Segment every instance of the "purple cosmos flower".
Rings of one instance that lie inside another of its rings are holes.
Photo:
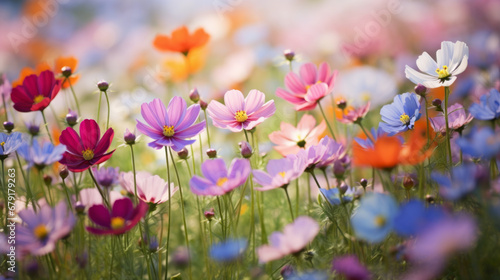
[[[174,184],[172,182],[169,190],[168,182],[166,182],[161,178],[157,175],[152,176],[149,172],[141,171],[136,174],[136,178],[137,194],[139,198],[143,201],[147,203],[159,204],[167,201],[171,195],[173,195],[179,188],[174,188]],[[133,172],[129,172],[125,173],[121,173],[119,180],[122,187],[129,193],[133,195],[135,194],[134,183],[134,176]]]
[[[16,227],[16,246],[20,252],[29,252],[31,255],[38,256],[44,255],[54,250],[57,241],[69,234],[75,224],[76,220],[72,212],[68,210],[66,204],[63,202],[59,202],[53,209],[48,205],[44,205],[36,212],[29,208],[20,211],[18,215],[22,219],[23,223],[22,225]]]
[[[99,235],[119,235],[128,231],[134,227],[146,213],[148,209],[148,205],[141,201],[139,205],[134,208],[132,201],[126,197],[121,199],[116,200],[113,204],[111,212],[103,205],[94,205],[89,208],[88,213],[89,219],[100,227],[93,227],[87,226],[86,229],[91,233]]]
[[[480,103],[475,103],[470,106],[469,110],[472,115],[477,119],[482,120],[494,120],[500,118],[500,92],[496,89],[492,88],[488,95],[482,95],[480,98]]]
[[[449,129],[458,131],[462,131],[465,126],[472,121],[473,118],[471,114],[466,114],[465,110],[461,104],[456,103],[450,106],[447,111],[448,113],[448,119]],[[444,114],[443,116],[439,116],[429,119],[431,120],[431,124],[435,132],[439,132],[444,133],[446,132],[445,119]]]
[[[294,155],[290,155],[287,157],[282,159],[270,160],[267,165],[267,173],[263,171],[259,170],[253,170],[253,178],[256,183],[261,185],[263,188],[255,188],[255,190],[264,191],[278,188],[282,187],[286,187],[290,182],[296,179],[301,176],[305,169],[305,163],[303,158],[297,157]]]
[[[369,102],[364,106],[363,106],[353,109],[349,109],[347,110],[347,114],[342,114],[342,118],[339,121],[346,124],[355,123],[359,123],[365,117],[368,112],[370,108],[370,102]],[[344,112],[344,110],[341,111]]]
[[[306,171],[312,168],[325,168],[330,165],[339,160],[344,161],[346,160],[346,152],[345,148],[342,144],[335,141],[328,136],[323,137],[318,144],[310,147],[305,150],[302,150],[297,153],[297,157],[301,157],[304,161],[306,166]]]
[[[119,176],[119,167],[113,168],[114,167],[102,168],[98,169],[94,167],[92,170],[97,181],[100,186],[105,187],[111,187],[112,185],[116,185],[119,181],[118,182]]]
[[[196,175],[192,177],[189,183],[192,192],[198,195],[204,195],[217,196],[222,195],[231,191],[237,187],[245,183],[251,171],[250,162],[246,159],[234,159],[231,164],[228,171],[223,159],[218,158],[216,159],[209,159],[204,162],[201,167],[201,171],[205,178]]]
[[[338,274],[344,276],[348,280],[367,280],[371,278],[368,269],[361,264],[358,259],[355,255],[345,255],[334,259],[332,263],[332,270]]]
[[[185,101],[180,96],[175,96],[170,100],[167,109],[160,99],[155,99],[149,103],[143,103],[141,107],[141,113],[147,125],[137,120],[137,129],[142,133],[150,137],[154,140],[148,144],[151,148],[160,149],[167,145],[177,152],[187,145],[193,144],[196,140],[186,140],[199,134],[205,127],[205,121],[194,124],[198,117],[201,107],[197,104],[191,105],[188,109]]]
[[[276,95],[295,105],[295,110],[300,111],[311,110],[315,108],[318,101],[333,90],[337,73],[337,71],[331,71],[329,65],[324,62],[317,68],[313,63],[306,63],[302,65],[299,72],[300,76],[292,72],[288,73],[285,78],[285,85],[288,90],[277,88]]]
[[[307,216],[300,216],[292,223],[285,226],[283,233],[279,232],[273,232],[269,237],[270,245],[264,245],[259,247],[257,251],[260,263],[265,263],[271,261],[280,259],[290,254],[299,252],[310,242],[313,240],[318,233],[320,228],[318,223],[313,219]]]
[[[393,103],[383,106],[380,112],[383,122],[380,122],[379,127],[391,136],[401,132],[403,132],[413,128],[415,122],[421,117],[420,110],[421,106],[420,103],[419,96],[413,93],[403,93],[403,94],[395,96]]]
[[[36,168],[41,169],[58,161],[62,159],[63,155],[66,151],[66,145],[59,145],[55,146],[50,142],[47,141],[42,144],[40,144],[38,140],[34,139],[31,146],[27,143],[23,143],[18,150],[19,155],[27,161],[29,167],[35,166]]]
[[[276,110],[273,99],[265,103],[265,94],[255,89],[250,91],[246,99],[241,92],[237,90],[231,90],[226,92],[224,96],[225,105],[215,100],[211,101],[207,109],[208,114],[212,118],[214,126],[224,129],[228,129],[233,132],[238,132],[244,129],[246,130],[250,130],[274,114]]]

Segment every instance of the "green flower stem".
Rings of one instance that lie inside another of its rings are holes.
[[[450,92],[449,87],[445,87],[444,109],[443,107],[445,118],[446,138],[447,148],[448,154],[448,158],[450,165],[450,171],[453,166],[452,156],[450,138],[451,137],[449,128],[448,113],[448,99]]]
[[[329,131],[332,136],[333,139],[336,140],[336,138],[333,130],[328,120],[320,102],[318,101],[317,103],[319,108],[320,108],[321,113],[328,127]]]
[[[89,173],[94,183],[100,194],[103,199],[104,202],[108,209],[111,209],[111,206],[106,196],[101,189],[93,174],[91,170],[91,168],[88,168]]]
[[[44,122],[47,133],[50,140],[53,145],[54,143],[48,127],[48,123],[47,121],[43,110],[41,110],[41,112]]]
[[[165,251],[166,259],[166,268],[165,275],[164,279],[167,280],[168,278],[168,271],[169,263],[168,265],[169,255],[170,236],[171,222],[171,195],[172,197],[171,190],[171,182],[169,164],[169,151],[167,147],[165,147],[166,162],[167,170],[167,179],[169,192],[168,207],[168,219],[169,219],[167,228],[167,232],[166,253]]]
[[[216,197],[219,210],[219,214],[221,221],[222,234],[224,239],[226,239],[225,223],[224,218],[224,217],[221,205],[219,196]]]
[[[100,115],[101,102],[102,98],[102,92],[99,92],[99,98],[98,102],[97,115],[96,122],[99,123]]]
[[[109,127],[110,111],[110,104],[109,99],[107,93],[107,91],[104,91],[105,97],[106,97],[107,105],[107,116],[106,131]]]
[[[62,179],[62,186],[64,190],[66,198],[68,202],[68,206],[69,208],[71,204],[72,205],[68,190],[68,188],[65,182],[65,179]],[[78,197],[75,197],[76,200],[78,200]]]
[[[357,123],[360,127],[363,132],[372,143],[374,144],[375,142],[372,136],[368,133],[364,127],[361,122],[357,122]]]
[[[81,117],[81,112],[78,100],[72,85],[69,79],[67,78],[65,78],[65,82],[66,80],[70,86],[70,89],[71,91],[76,104],[78,112],[78,113]]]
[[[139,200],[137,194],[137,189],[136,172],[135,158],[134,154],[133,145],[129,145],[131,151],[132,165],[133,172],[134,190],[134,199],[137,206],[139,202]]]
[[[330,185],[326,171],[326,168],[323,168],[321,169],[324,176],[325,180],[327,184],[327,188],[330,189]]]
[[[26,175],[23,170],[19,155],[18,154],[16,150],[16,155],[18,166],[21,171],[22,176],[26,186],[27,194],[28,198],[27,196],[26,206],[25,204],[26,208],[28,204],[28,200],[30,200],[34,211],[35,213],[37,212],[36,208],[35,199],[31,190],[29,179],[29,176],[28,179]]]
[[[9,121],[8,116],[6,102],[5,97],[2,93],[2,99],[4,110],[5,117],[5,121]]]
[[[292,220],[293,223],[294,220],[294,216],[292,206],[288,192],[287,187],[286,185],[284,188],[283,186],[283,188],[285,192],[288,203],[291,216]]]
[[[210,136],[209,129],[207,114],[206,110],[204,110],[204,113],[206,125],[207,139],[209,148],[211,148]]]
[[[430,124],[428,112],[428,106],[427,99],[425,96],[424,99],[425,111],[426,117],[426,121],[427,137],[427,145],[429,145],[430,141]]]

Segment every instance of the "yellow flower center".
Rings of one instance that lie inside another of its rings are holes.
[[[89,160],[93,159],[94,158],[94,154],[93,149],[92,151],[89,147],[89,149],[84,150],[82,153],[83,158],[88,161]]]
[[[242,111],[238,110],[235,115],[235,119],[239,122],[242,123],[240,122],[245,122],[248,118],[247,113],[246,115],[246,111]]]
[[[119,229],[124,227],[125,225],[125,220],[123,218],[119,217],[115,217],[111,219],[111,228],[114,229]]]
[[[307,92],[310,88],[310,87],[314,85],[313,83],[312,85],[306,85],[306,90]],[[318,80],[315,84],[323,83],[322,82],[322,81]]]
[[[45,225],[41,224],[34,228],[34,234],[39,240],[43,240],[47,237],[49,232],[48,231]]]
[[[375,217],[375,224],[377,227],[381,227],[385,225],[386,223],[386,218],[380,215]]]
[[[286,174],[286,172],[279,172],[279,175],[284,178]]]
[[[5,142],[1,142],[0,145],[1,146],[3,147],[5,144]]]
[[[410,122],[410,117],[406,114],[404,114],[400,116],[400,121],[404,124],[406,125],[407,124]]]
[[[222,187],[224,183],[228,181],[228,178],[226,177],[221,177],[223,178],[219,178],[217,181],[216,185],[220,187]]]
[[[36,96],[35,96],[33,100],[35,105],[36,104],[37,104],[43,101],[45,97],[42,95],[38,95]]]
[[[173,124],[172,126],[168,126],[166,125],[164,126],[163,127],[163,135],[169,137],[173,136],[175,133]]]
[[[445,65],[444,65],[441,70],[440,68],[436,69],[436,73],[438,74],[438,78],[441,79],[445,79],[450,76],[450,73],[448,71],[448,67]]]

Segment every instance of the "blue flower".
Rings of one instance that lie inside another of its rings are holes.
[[[212,245],[210,249],[210,255],[213,260],[220,262],[227,262],[232,261],[240,257],[246,249],[248,244],[247,240],[243,239],[229,239],[220,243]]]
[[[380,112],[383,122],[380,122],[379,127],[380,128],[391,136],[408,130],[413,129],[415,121],[416,121],[421,117],[420,110],[421,107],[419,97],[413,93],[403,93],[403,94],[395,96],[393,103],[383,106]]]
[[[453,201],[461,198],[465,195],[471,192],[475,189],[476,183],[475,175],[477,169],[475,165],[471,164],[465,164],[453,168],[453,170],[451,178],[445,175],[433,172],[430,177],[440,185],[439,193],[442,197],[448,200],[452,200]]]
[[[14,132],[10,134],[0,133],[0,158],[5,158],[11,153],[17,150],[23,143],[22,134],[18,132]]]
[[[111,186],[119,183],[119,167],[113,168],[114,167],[102,168],[98,169],[94,167],[92,170],[96,179],[100,186],[105,187],[111,187]]]
[[[412,200],[400,206],[398,213],[394,221],[394,228],[395,232],[402,236],[408,237],[413,236],[417,234],[430,225],[444,217],[444,213],[440,207],[432,207],[426,208],[423,202],[419,200]]]
[[[39,169],[41,169],[48,165],[52,164],[62,159],[63,155],[66,150],[66,146],[61,144],[61,145],[54,146],[53,144],[47,141],[42,144],[39,143],[38,140],[34,139],[31,146],[27,143],[25,143],[19,148],[18,153],[22,157],[28,162],[28,166],[31,167],[35,166]]]
[[[471,130],[469,134],[464,137],[460,138],[456,140],[456,144],[459,146],[463,153],[471,156],[477,158],[490,159],[496,156],[500,151],[500,136],[495,134],[495,132],[490,127],[485,127],[480,129],[474,128]]]
[[[475,103],[470,106],[469,111],[476,119],[483,120],[494,120],[500,118],[500,92],[495,89],[491,89],[489,94],[481,96],[480,103]]]
[[[329,279],[328,274],[322,271],[317,271],[311,270],[306,272],[296,273],[292,274],[291,276],[286,278],[286,280],[327,280]]]
[[[340,195],[339,188],[326,189],[320,188],[320,192],[324,195],[331,205],[340,205],[341,203],[341,199]],[[342,201],[345,202],[351,202],[355,193],[355,189],[351,187],[347,187],[347,190],[342,197]]]
[[[362,147],[366,149],[374,149],[374,145],[370,138],[363,139],[361,138],[355,137],[354,140]],[[385,132],[380,126],[375,132],[375,128],[372,128],[370,132],[372,137],[374,141],[377,141],[377,139],[383,136],[387,136],[387,132]],[[404,143],[404,139],[400,136],[396,136],[400,139],[401,143]]]
[[[390,233],[394,225],[394,219],[397,214],[398,207],[394,197],[380,193],[370,193],[361,199],[360,205],[351,218],[351,222],[357,238],[365,240],[371,243],[378,243],[384,240],[386,236]]]

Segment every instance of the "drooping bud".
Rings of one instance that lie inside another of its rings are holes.
[[[34,123],[30,123],[28,124],[27,125],[27,126],[29,134],[33,136],[37,136],[39,133],[40,129],[39,125],[38,125]]]
[[[177,153],[180,159],[187,159],[189,155],[189,152],[188,151],[185,147],[183,148],[178,152]]]
[[[359,181],[359,182],[362,187],[365,188],[367,187],[368,183],[367,179],[363,178]]]
[[[207,156],[212,159],[217,157],[217,151],[214,149],[208,149],[206,152]]]
[[[403,187],[407,189],[410,189],[414,187],[415,183],[413,179],[409,176],[405,176],[403,179]]]
[[[342,99],[338,101],[337,100],[336,104],[339,109],[344,110],[347,106],[347,102],[343,99]]]
[[[202,110],[206,110],[208,106],[208,104],[204,101],[200,99],[199,103],[200,107]]]
[[[240,142],[239,143],[240,151],[242,156],[245,158],[249,158],[251,157],[253,153],[252,148],[248,142],[244,141]]]
[[[60,165],[59,168],[59,173],[60,177],[64,180],[65,179],[69,176],[69,172],[66,166],[64,165]]]
[[[108,82],[107,82],[104,80],[100,80],[97,84],[97,86],[100,91],[104,92],[108,90],[109,86]]]
[[[436,98],[436,100],[435,98],[432,102],[432,105],[435,106],[437,111],[443,112],[442,106],[442,102],[441,100]]]
[[[215,215],[214,208],[212,208],[204,212],[204,215],[207,220],[211,221],[214,217]]]
[[[84,214],[85,209],[85,205],[81,203],[83,202],[80,201],[78,201],[76,202],[74,207],[77,214]]]
[[[127,128],[124,134],[124,140],[127,144],[131,145],[135,144],[136,136],[134,133],[130,132],[128,128]]]
[[[285,49],[287,50],[284,50],[283,54],[286,60],[290,61],[290,62],[294,60],[295,56],[295,55],[294,51],[290,49]]]
[[[72,70],[69,66],[65,66],[61,68],[61,72],[62,74],[65,78],[69,78],[72,74]]]
[[[195,103],[196,103],[200,100],[200,96],[198,91],[197,88],[193,88],[195,89],[192,89],[189,95],[190,100]]]
[[[346,171],[344,165],[342,163],[338,162],[335,162],[333,168],[333,172],[335,176],[335,177],[340,179],[344,177],[345,171]]]
[[[66,123],[71,127],[72,127],[77,124],[78,116],[76,112],[70,109],[69,110],[68,115],[67,113],[65,120],[66,118]]]
[[[3,121],[3,126],[5,130],[7,130],[8,133],[11,133],[14,128],[14,123],[9,121],[5,121],[4,123]]]
[[[420,84],[416,85],[418,86],[415,86],[414,90],[416,94],[421,96],[424,97],[425,97],[426,93],[427,93],[427,89],[424,85]]]
[[[343,182],[340,186],[339,189],[340,194],[342,194],[342,195],[346,193],[349,187],[346,183]]]
[[[45,184],[47,187],[51,186],[52,181],[53,179],[50,175],[44,174],[43,176],[43,180]]]

